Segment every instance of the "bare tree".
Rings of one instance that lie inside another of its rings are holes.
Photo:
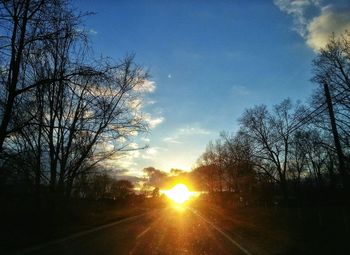
[[[312,80],[319,84],[323,91],[323,97],[321,97],[319,104],[326,102],[330,122],[330,126],[333,137],[334,145],[337,154],[339,174],[342,176],[343,186],[349,189],[349,152],[350,146],[349,142],[350,130],[350,49],[350,35],[348,31],[339,37],[337,39],[333,33],[328,43],[320,52],[318,56],[314,61],[314,70],[315,74]]]
[[[19,122],[11,123],[13,119],[13,113],[19,111],[16,108],[21,102],[23,95],[38,86],[57,79],[57,77],[49,77],[45,76],[40,79],[33,79],[36,70],[31,68],[30,63],[35,55],[41,53],[41,48],[46,41],[54,36],[62,35],[62,29],[67,32],[65,27],[52,25],[59,19],[62,26],[62,19],[67,19],[67,22],[77,22],[79,19],[68,9],[66,1],[34,0],[14,1],[0,1],[0,8],[1,31],[0,42],[0,61],[1,68],[0,79],[1,85],[0,94],[1,98],[0,135],[0,153],[4,149],[3,145],[8,135],[22,128],[28,120],[26,119]]]
[[[21,30],[25,24],[17,24],[18,20],[30,23],[24,31],[20,30],[24,37],[24,43],[20,40],[12,43],[12,48],[4,43],[2,47],[4,54],[20,55],[18,60],[9,58],[9,61],[19,62],[19,68],[11,67],[16,64],[11,64],[9,69],[2,72],[4,108],[2,124],[0,124],[0,151],[5,147],[8,155],[26,153],[31,156],[32,172],[38,192],[42,181],[48,183],[52,192],[69,197],[72,191],[75,179],[80,175],[90,171],[98,163],[126,150],[134,133],[146,131],[148,127],[140,111],[133,106],[133,102],[140,96],[140,90],[148,76],[147,72],[133,62],[133,56],[128,56],[118,62],[107,59],[94,59],[88,50],[87,36],[80,24],[80,16],[74,13],[65,1],[31,1],[3,1],[1,14],[7,19],[6,27],[13,30],[15,37],[19,33],[14,26],[20,26]],[[6,12],[11,14],[8,19]]]
[[[254,162],[258,162],[256,167],[263,171],[268,176],[279,184],[282,193],[286,201],[288,199],[287,174],[290,149],[292,127],[298,122],[298,114],[292,111],[293,107],[292,102],[288,99],[275,106],[273,114],[268,111],[265,105],[255,107],[247,110],[245,112],[240,120],[243,134],[244,133],[250,138],[254,145],[254,150],[253,154],[255,158]]]

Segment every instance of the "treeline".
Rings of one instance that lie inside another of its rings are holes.
[[[109,171],[104,170],[94,174],[90,173],[86,175],[81,175],[76,181],[74,191],[72,195],[76,198],[91,200],[109,200],[124,201],[129,200],[135,196],[134,185],[131,181],[123,179],[118,180],[112,177]]]
[[[192,190],[200,191],[206,189],[201,181],[194,172],[189,172],[178,169],[173,168],[168,172],[157,169],[153,167],[147,167],[143,169],[144,178],[140,184],[143,184],[138,188],[140,188],[140,192],[146,196],[152,196],[153,189],[164,189],[166,190],[171,188],[177,183],[183,183],[189,185]]]
[[[198,167],[194,170],[201,179],[209,193],[231,193],[238,204],[246,206],[250,204],[263,205],[281,204],[290,205],[304,205],[317,204],[324,205],[349,203],[350,145],[350,33],[347,32],[338,37],[332,36],[327,45],[319,53],[313,62],[313,74],[312,81],[317,85],[307,104],[294,103],[289,99],[284,100],[270,109],[265,105],[258,105],[245,110],[239,120],[239,131],[233,133],[223,132],[217,140],[209,143],[206,150],[198,160]]]
[[[148,125],[135,105],[141,102],[141,94],[145,92],[144,85],[148,75],[142,68],[134,63],[132,55],[118,61],[102,57],[97,59],[91,54],[89,39],[89,30],[84,27],[83,18],[90,13],[78,13],[66,0],[38,0],[8,1],[2,0],[0,4],[0,84],[0,194],[3,199],[21,196],[25,198],[34,197],[40,199],[44,196],[50,199],[68,199],[73,195],[96,197],[104,197],[106,192],[95,187],[101,184],[98,173],[101,161],[128,151],[131,140],[137,133],[147,131]],[[108,187],[113,194],[128,195],[125,190],[130,190],[130,183],[115,182]]]

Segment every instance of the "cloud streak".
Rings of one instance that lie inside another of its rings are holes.
[[[179,129],[179,131],[181,134],[188,135],[207,135],[211,134],[211,132],[207,130],[203,129],[199,127],[188,127],[190,126],[183,128]]]
[[[188,126],[181,128],[177,129],[175,133],[172,136],[166,137],[163,139],[164,142],[174,144],[181,144],[183,143],[182,140],[187,137],[190,136],[204,136],[209,135],[212,133],[211,132],[202,128],[198,127],[195,127]]]
[[[284,12],[293,17],[293,25],[294,23],[293,29],[298,32],[302,37],[306,36],[307,30],[306,28],[309,21],[307,17],[306,13],[309,8],[313,8],[321,6],[320,5],[320,1],[318,0],[274,0],[274,4],[280,8],[280,10]]]
[[[176,144],[182,144],[182,142],[178,141],[176,137],[167,137],[163,139],[164,142]]]
[[[236,96],[246,96],[250,94],[250,92],[246,86],[245,86],[235,85],[237,86],[233,86],[232,89],[232,93]]]

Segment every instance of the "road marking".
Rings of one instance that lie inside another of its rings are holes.
[[[225,237],[232,243],[236,246],[243,252],[247,255],[253,255],[249,251],[240,245],[240,244],[218,227],[208,220],[197,211],[191,208],[188,208],[190,211],[202,219],[212,227]]]
[[[139,234],[136,238],[137,239],[138,239],[147,233],[151,228],[151,226],[149,226],[149,227]]]
[[[42,244],[27,248],[26,249],[15,252],[13,253],[16,254],[23,254],[33,252],[49,246],[61,243],[70,240],[95,232],[101,230],[112,227],[113,226],[142,217],[143,216],[150,213],[151,212],[147,212],[134,216],[130,217],[110,223],[99,226],[91,229],[73,234],[63,238],[58,239]]]

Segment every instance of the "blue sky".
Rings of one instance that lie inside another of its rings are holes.
[[[130,170],[129,174],[138,175],[144,167],[152,166],[166,171],[173,167],[190,170],[198,157],[204,150],[209,141],[218,137],[220,130],[233,131],[237,129],[237,120],[245,108],[258,104],[273,105],[288,97],[294,100],[304,100],[309,97],[314,86],[310,81],[312,75],[311,64],[317,50],[331,31],[337,31],[350,27],[350,4],[345,1],[299,0],[294,1],[280,0],[231,1],[227,0],[208,1],[182,0],[134,1],[130,0],[108,1],[76,0],[73,5],[83,11],[92,11],[97,13],[86,18],[86,28],[90,31],[94,54],[120,59],[127,53],[136,53],[136,62],[149,69],[155,90],[147,95],[143,110],[149,114],[149,120],[153,127],[150,134],[136,140],[137,145],[150,144],[149,149],[133,153],[115,163]]]

